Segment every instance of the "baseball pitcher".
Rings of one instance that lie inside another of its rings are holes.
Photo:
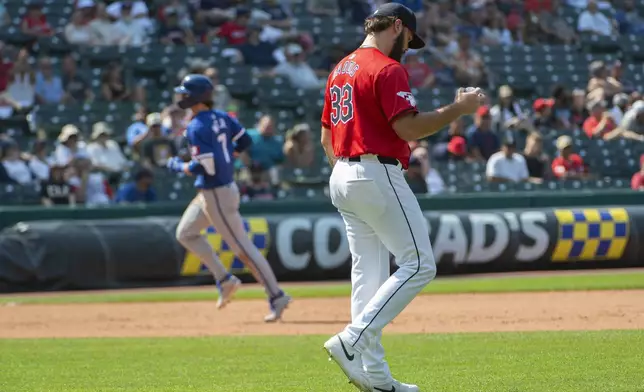
[[[338,63],[327,82],[322,120],[322,144],[333,170],[330,179],[330,194],[332,202],[343,217],[352,256],[352,271],[351,322],[343,331],[329,339],[324,346],[329,355],[358,389],[367,392],[419,392],[419,386],[400,382],[394,379],[384,358],[384,349],[380,342],[383,328],[393,320],[436,275],[436,267],[425,219],[416,198],[404,178],[402,170],[408,167],[410,152],[408,142],[424,138],[438,131],[460,116],[474,113],[484,98],[479,89],[459,90],[454,103],[430,113],[419,113],[409,86],[408,76],[400,61],[406,49],[422,49],[425,43],[416,33],[416,18],[412,11],[399,3],[388,3],[379,7],[365,22],[366,38],[363,45]],[[389,251],[393,254],[399,267],[390,277]]]
[[[200,258],[214,276],[219,291],[218,308],[222,308],[231,300],[241,283],[239,279],[227,271],[201,232],[205,228],[211,225],[221,234],[222,238],[249,269],[257,281],[264,285],[268,298],[271,311],[265,318],[266,322],[278,321],[292,299],[282,291],[268,262],[251,241],[245,231],[242,218],[239,213],[240,195],[234,179],[234,153],[238,153],[249,147],[252,141],[239,122],[224,112],[213,109],[212,98],[214,87],[210,79],[203,75],[193,74],[186,76],[174,92],[183,95],[177,105],[183,109],[190,109],[193,115],[186,129],[186,138],[191,148],[192,160],[186,164],[178,157],[171,158],[168,163],[168,169],[196,177],[194,185],[198,189],[198,193],[187,208],[182,217],[177,228],[176,237],[181,244]]]

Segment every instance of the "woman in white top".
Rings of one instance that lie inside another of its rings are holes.
[[[24,160],[21,159],[19,147],[14,143],[4,146],[2,157],[2,165],[9,179],[21,185],[28,185],[34,183],[34,178],[32,173]]]
[[[87,158],[87,154],[85,150],[85,143],[78,141],[80,132],[76,126],[69,124],[63,127],[58,139],[59,143],[55,150],[54,157],[55,163],[61,166],[66,166],[73,162],[77,158]]]
[[[6,91],[10,99],[18,104],[20,108],[29,108],[35,104],[35,74],[29,62],[29,54],[26,49],[22,49],[19,53],[12,69]]]
[[[94,35],[91,27],[87,24],[83,24],[83,17],[80,11],[75,11],[71,18],[71,22],[65,26],[64,32],[67,42],[77,45],[87,45],[94,44]]]
[[[126,37],[121,34],[110,19],[105,8],[105,4],[101,3],[97,4],[96,18],[91,21],[88,25],[93,37],[93,42],[97,45],[116,45],[121,44]]]

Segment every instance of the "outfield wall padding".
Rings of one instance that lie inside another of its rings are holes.
[[[93,289],[194,284],[212,281],[209,274],[194,255],[186,252],[174,236],[179,217],[150,217],[134,219],[47,221],[22,222],[0,232],[0,292],[36,290]],[[546,209],[425,213],[440,274],[536,270],[571,268],[623,267],[644,265],[644,253],[639,245],[644,228],[644,207],[602,207],[578,209]],[[244,218],[245,226],[251,239],[267,258],[280,281],[303,281],[347,279],[350,272],[350,253],[341,217],[337,213],[321,214],[267,215]],[[246,280],[253,280],[213,227],[203,232],[226,266]]]

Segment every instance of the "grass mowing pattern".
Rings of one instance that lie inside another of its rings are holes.
[[[136,339],[0,340],[0,392],[42,391],[57,392],[179,392],[200,391],[252,392],[355,391],[346,381],[340,370],[327,360],[321,346],[327,336],[297,336],[293,337],[235,337]],[[419,384],[423,391],[442,392],[643,392],[644,388],[642,374],[644,331],[604,331],[600,332],[556,332],[487,334],[417,335],[385,335],[384,342],[391,368],[398,379]]]
[[[598,274],[599,273],[508,277],[440,278],[430,284],[423,290],[423,294],[485,293],[586,290],[617,290],[644,289],[644,272],[639,271],[631,273],[625,272]],[[158,302],[213,300],[217,297],[214,290],[156,290],[133,292],[99,292],[80,295],[71,295],[67,294],[42,296],[25,296],[13,295],[0,297],[0,304],[7,303],[37,304],[78,303]],[[289,294],[296,298],[346,297],[350,295],[350,284],[329,285],[305,284],[287,286]],[[265,299],[265,294],[262,288],[241,289],[236,295],[236,299]]]

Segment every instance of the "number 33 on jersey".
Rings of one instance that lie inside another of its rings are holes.
[[[231,155],[236,141],[245,134],[245,130],[238,121],[221,111],[214,110],[200,112],[189,123],[186,130],[186,137],[189,143],[193,160],[197,160],[204,168],[206,175],[198,176],[195,186],[208,188],[230,184],[234,178],[234,160]]]
[[[366,47],[358,49],[341,61],[336,67],[328,79],[325,94],[325,102],[321,121],[323,126],[331,131],[334,154],[338,157],[351,157],[369,154],[379,155],[398,159],[404,167],[408,164],[410,150],[406,142],[397,136],[391,125],[399,115],[411,112],[417,112],[416,103],[410,89],[407,72],[401,64],[385,55],[376,48]]]

